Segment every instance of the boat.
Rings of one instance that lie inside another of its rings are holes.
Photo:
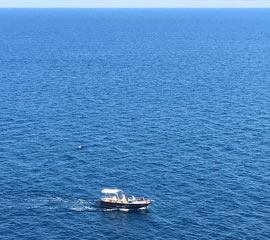
[[[145,209],[155,200],[150,200],[143,197],[141,198],[137,198],[133,196],[129,198],[125,195],[124,191],[120,189],[110,189],[106,188],[101,191],[104,195],[100,200],[100,207],[105,208],[127,209]]]

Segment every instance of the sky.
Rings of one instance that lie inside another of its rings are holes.
[[[230,8],[270,8],[270,0],[0,0],[0,7],[9,8],[193,8],[217,8],[221,7]]]

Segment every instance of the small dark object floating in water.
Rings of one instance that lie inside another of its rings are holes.
[[[105,194],[100,200],[100,207],[107,208],[129,209],[145,209],[155,200],[151,200],[143,198],[135,198],[133,195],[131,198],[127,198],[125,194],[122,190],[118,189],[103,189],[101,193]]]

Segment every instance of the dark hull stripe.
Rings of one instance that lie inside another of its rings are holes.
[[[133,204],[117,203],[112,203],[108,202],[100,201],[100,206],[106,208],[121,208],[132,209],[145,208],[151,203],[139,204]]]

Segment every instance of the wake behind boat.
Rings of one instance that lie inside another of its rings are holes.
[[[122,190],[118,189],[104,189],[101,191],[104,195],[100,200],[100,206],[104,208],[110,208],[129,209],[146,209],[154,200],[145,199],[144,197],[142,198],[137,198],[133,196],[130,198],[126,197],[125,193]]]

